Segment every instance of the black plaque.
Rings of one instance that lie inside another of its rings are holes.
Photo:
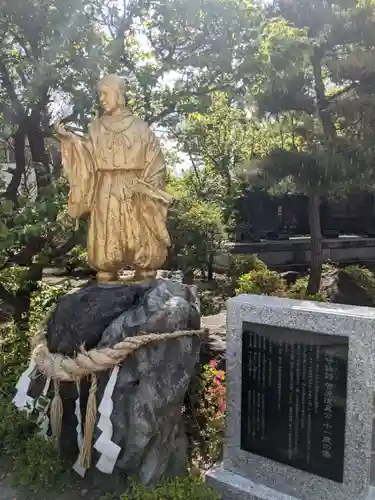
[[[342,483],[343,477],[347,391],[348,337],[332,335],[326,335],[277,327],[264,326],[245,322],[243,326],[242,383],[241,422],[241,449],[302,470]]]

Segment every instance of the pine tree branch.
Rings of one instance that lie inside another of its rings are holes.
[[[74,248],[80,241],[80,236],[79,231],[75,231],[68,239],[67,241],[58,247],[53,249],[50,254],[50,257],[51,261],[63,256],[64,255]]]
[[[327,96],[327,100],[330,101],[334,100],[339,97],[349,92],[357,87],[358,87],[359,84],[356,82],[352,82],[351,84],[339,90],[335,93],[329,96]]]

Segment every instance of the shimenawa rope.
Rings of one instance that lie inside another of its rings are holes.
[[[32,357],[38,369],[44,376],[52,378],[54,382],[54,396],[51,403],[51,426],[53,439],[58,447],[62,424],[63,405],[60,393],[60,382],[76,381],[84,377],[91,377],[91,382],[86,410],[84,437],[78,460],[81,467],[87,469],[91,466],[92,444],[93,434],[96,421],[97,405],[96,401],[97,381],[96,373],[112,369],[123,361],[132,353],[142,347],[157,341],[207,334],[207,330],[190,330],[169,333],[151,334],[145,334],[135,337],[129,337],[109,348],[93,349],[86,351],[82,348],[80,352],[73,358],[56,353],[51,353],[48,348],[45,334],[42,330],[32,341],[33,348]]]

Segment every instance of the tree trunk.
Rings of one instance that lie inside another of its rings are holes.
[[[207,277],[209,281],[213,281],[213,272],[214,256],[211,252],[208,257],[208,275]]]
[[[333,147],[332,142],[337,138],[337,132],[331,114],[329,107],[329,102],[326,96],[326,91],[323,77],[322,66],[322,58],[323,56],[319,48],[315,48],[314,52],[311,58],[311,62],[312,66],[315,83],[316,101],[318,114],[326,137],[331,143],[330,146]]]
[[[16,166],[15,171],[13,172],[11,181],[9,183],[5,193],[5,197],[13,202],[14,206],[18,205],[17,204],[18,198],[18,189],[22,179],[22,177],[25,172],[26,167],[25,146],[25,135],[23,127],[19,126],[16,132],[13,137],[14,141],[15,160]]]
[[[311,244],[311,258],[310,271],[307,290],[307,294],[319,294],[322,270],[322,239],[320,217],[320,196],[317,194],[310,194],[309,199],[309,220]]]
[[[329,106],[329,102],[326,95],[326,91],[323,77],[322,62],[324,54],[323,50],[316,46],[311,57],[311,61],[315,84],[316,100],[317,109],[324,133],[326,147],[330,157],[327,161],[334,162],[334,158],[335,141],[337,137],[337,133]],[[309,199],[309,216],[311,243],[311,262],[310,273],[307,291],[308,294],[315,294],[319,292],[322,272],[322,238],[320,218],[320,196],[316,194],[310,194]]]
[[[49,156],[46,151],[44,134],[40,126],[40,115],[34,114],[28,119],[28,129],[27,134],[32,160],[34,163],[34,167],[38,191],[38,199],[42,198],[42,190],[50,184],[50,163]]]

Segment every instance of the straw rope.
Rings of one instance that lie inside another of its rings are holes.
[[[136,337],[129,337],[111,347],[87,350],[83,348],[73,357],[50,352],[48,348],[45,330],[46,322],[31,343],[33,348],[32,357],[40,373],[54,381],[54,394],[51,404],[51,425],[52,435],[56,445],[58,447],[62,427],[63,405],[60,393],[60,382],[77,382],[84,377],[91,377],[91,382],[87,404],[84,429],[84,437],[78,460],[79,465],[85,469],[90,468],[92,456],[92,443],[97,413],[97,403],[96,399],[97,385],[97,372],[111,370],[122,362],[131,354],[140,348],[154,342],[190,336],[200,336],[208,334],[208,330],[194,330],[155,334],[143,334]]]
[[[191,330],[168,333],[152,334],[145,334],[135,337],[129,337],[111,347],[107,347],[99,349],[94,348],[89,351],[82,349],[74,358],[56,353],[51,353],[48,348],[46,338],[39,335],[38,340],[32,352],[32,356],[39,370],[45,377],[64,382],[76,381],[76,380],[94,373],[109,370],[120,363],[135,351],[142,347],[155,342],[189,336],[204,335],[206,331]]]
[[[60,394],[60,382],[57,378],[52,382],[54,382],[54,396],[51,403],[51,408],[50,412],[51,420],[51,427],[52,435],[56,448],[59,448],[59,440],[61,432],[63,411],[63,403]]]
[[[78,459],[79,464],[85,469],[89,468],[91,464],[92,450],[92,443],[97,413],[96,390],[97,392],[97,378],[95,374],[91,374],[91,383],[89,391],[89,395],[87,404],[85,420],[85,428],[84,437],[82,445]]]

